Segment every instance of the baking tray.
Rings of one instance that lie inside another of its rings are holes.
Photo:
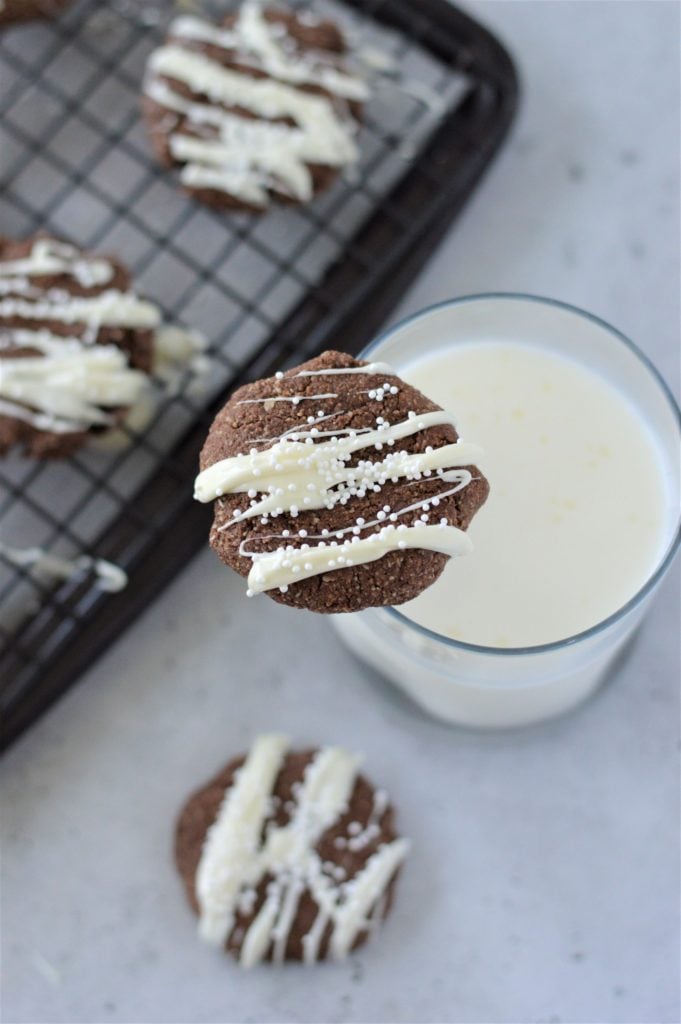
[[[3,750],[43,713],[141,612],[206,542],[212,511],[192,501],[192,483],[208,425],[233,388],[332,347],[356,353],[370,340],[465,203],[508,131],[519,99],[517,77],[510,55],[486,29],[446,0],[319,0],[308,6],[339,21],[364,59],[375,90],[363,126],[361,166],[306,208],[274,210],[263,217],[215,214],[180,193],[171,174],[154,164],[139,116],[140,83],[147,54],[160,42],[173,11],[172,3],[80,0],[59,20],[12,29],[0,35],[0,233],[22,238],[44,228],[84,246],[119,255],[132,269],[138,289],[159,304],[167,321],[197,328],[207,337],[210,372],[198,381],[189,370],[171,391],[159,386],[146,420],[113,444],[92,447],[61,463],[39,463],[11,454],[0,465],[0,532],[6,544],[41,547],[54,556],[104,558],[124,568],[130,582],[120,593],[104,593],[86,571],[57,584],[37,571],[0,562],[0,705]],[[209,17],[226,13],[234,4],[201,3]],[[389,67],[375,58],[377,51],[393,58]]]

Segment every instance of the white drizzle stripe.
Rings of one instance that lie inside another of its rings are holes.
[[[267,193],[265,185],[275,188],[302,202],[312,198],[312,179],[304,164],[290,166],[283,152],[279,160],[275,152],[261,152],[253,157],[253,167],[262,172],[262,185],[252,178],[252,169],[229,168],[231,148],[218,141],[191,138],[187,135],[174,135],[170,142],[170,149],[174,159],[185,162],[180,175],[182,182],[190,188],[212,188],[239,198],[253,206],[264,206],[267,202]]]
[[[374,793],[374,805],[369,819],[363,828],[357,823],[350,823],[348,830],[351,837],[347,842],[347,848],[353,851],[361,849],[373,841],[380,833],[380,821],[388,806],[387,794],[383,791],[379,790]]]
[[[7,358],[0,359],[0,397],[15,406],[23,406],[48,416],[49,429],[55,432],[70,432],[74,425],[78,429],[111,423],[111,419],[102,408],[130,407],[138,400],[146,383],[146,375],[128,365],[126,354],[115,346],[85,346],[76,339],[61,340],[48,333],[36,333],[31,345],[44,353],[41,357]]]
[[[331,938],[331,954],[339,960],[349,953],[359,932],[371,926],[367,917],[377,899],[386,889],[409,850],[408,840],[398,839],[378,850],[370,859],[362,872],[348,882],[346,887],[347,895],[346,899],[336,912],[334,929]]]
[[[73,297],[56,301],[46,300],[31,302],[21,299],[0,299],[0,317],[8,318],[15,317],[33,321],[41,320],[62,322],[67,324],[84,323],[105,326],[142,329],[158,327],[160,320],[160,312],[154,304],[140,299],[135,295],[114,290],[108,290],[94,297]]]
[[[302,939],[304,963],[309,964],[317,961],[322,938],[330,919],[330,914],[320,906],[318,912],[311,929]]]
[[[24,296],[37,297],[42,291],[33,285],[28,277],[8,277],[6,278],[0,278],[0,295],[13,294],[20,294]]]
[[[207,339],[198,332],[168,325],[157,330],[154,337],[154,377],[163,384],[167,394],[177,394],[182,388],[185,376],[189,375],[196,383],[210,373],[212,362],[207,353]]]
[[[329,461],[339,462],[364,448],[387,445],[434,426],[452,424],[451,416],[441,410],[412,417],[384,428],[343,436],[333,434],[338,439],[312,445],[288,438],[283,438],[267,449],[218,461],[200,473],[195,482],[195,499],[207,503],[227,493],[246,491],[255,487],[260,491],[266,491],[268,486],[277,487],[283,473],[297,474],[306,486],[316,471],[319,476],[326,475]],[[464,466],[480,456],[480,448],[463,442],[448,446],[455,461],[448,464]],[[297,434],[311,442],[317,434],[312,430]],[[323,507],[324,503],[314,504],[310,501],[306,508]],[[318,496],[325,480],[320,480],[320,486],[314,488]],[[287,502],[289,509],[294,503],[281,496]],[[422,456],[425,460],[429,453],[424,452]]]
[[[238,144],[232,137],[226,143],[224,133],[221,139],[200,139],[189,135],[177,134],[170,139],[171,153],[175,159],[187,164],[181,180],[196,187],[219,187],[215,184],[209,186],[208,180],[224,182],[224,191],[237,191],[245,198],[247,188],[250,201],[261,204],[266,200],[266,193],[249,179],[249,168],[244,167]],[[273,186],[283,184],[287,193],[301,201],[306,201],[312,197],[313,190],[312,177],[305,163],[287,153],[286,148],[275,143],[268,148],[262,147],[252,155],[252,167],[266,174],[266,182]],[[233,121],[244,123],[245,119],[233,118]],[[238,132],[229,132],[229,136],[238,135]]]
[[[231,787],[226,793],[216,820],[207,833],[196,875],[196,894],[200,909],[199,933],[208,943],[223,945],[230,933],[233,924],[236,902],[241,887],[252,871],[254,857],[258,849],[262,827],[268,812],[268,801],[288,747],[288,740],[282,735],[267,735],[257,739]]]
[[[363,461],[354,466],[346,466],[342,461],[335,459],[325,462],[320,459],[317,468],[312,460],[305,465],[306,474],[301,474],[296,467],[287,468],[285,462],[276,463],[281,467],[272,483],[256,483],[271,491],[270,496],[259,501],[253,500],[248,508],[220,527],[221,532],[238,522],[261,515],[280,515],[288,511],[307,511],[333,507],[339,503],[344,504],[355,495],[361,496],[374,487],[381,487],[389,480],[394,483],[401,479],[416,481],[437,471],[471,463],[477,453],[474,447],[463,442],[435,449],[430,452],[411,454],[397,452],[383,460],[371,462]],[[460,477],[465,487],[470,481],[470,473]],[[239,491],[252,489],[244,486],[235,489]]]
[[[58,579],[68,579],[80,573],[88,571],[94,572],[98,587],[105,592],[117,592],[125,588],[129,579],[124,570],[118,566],[106,560],[83,555],[71,560],[52,555],[40,547],[24,548],[15,548],[0,542],[0,554],[11,563],[20,567],[28,567]]]
[[[271,948],[274,962],[283,961],[301,895],[307,890],[320,910],[309,933],[303,937],[304,960],[309,963],[317,959],[326,926],[341,924],[342,934],[331,949],[337,957],[352,946],[358,934],[367,927],[367,915],[373,906],[377,914],[384,903],[384,893],[409,846],[403,839],[380,847],[353,881],[339,885],[325,873],[315,846],[323,834],[336,823],[347,807],[353,791],[360,759],[339,748],[320,749],[305,770],[293,815],[284,827],[270,826],[264,844],[255,849],[269,810],[269,800],[286,748],[286,741],[276,735],[258,739],[232,788],[226,793],[216,820],[206,838],[197,873],[196,887],[202,886],[200,934],[210,941],[222,946],[231,934],[238,904],[252,905],[251,899],[244,900],[244,892],[255,895],[255,888],[263,878],[270,877],[264,901],[242,939],[240,965],[251,968],[266,956]],[[387,805],[385,795],[379,792],[369,821],[379,821]],[[249,814],[243,809],[243,788],[251,794],[257,793],[257,809],[251,799]],[[205,924],[209,918],[215,926],[210,928]]]
[[[327,400],[337,397],[335,393],[321,393],[323,394],[284,396],[268,396],[263,398],[242,400],[236,403],[240,405],[251,404],[262,404],[266,405],[269,403],[286,402],[297,405],[304,401]]]
[[[392,524],[367,537],[357,539],[353,544],[349,541],[338,548],[315,546],[308,549],[300,548],[281,548],[274,552],[251,555],[253,562],[248,578],[249,596],[289,585],[327,572],[373,562],[381,558],[390,551],[405,549],[419,549],[435,551],[452,557],[467,554],[472,550],[472,543],[466,533],[453,526],[431,525],[416,523],[401,529]]]
[[[286,551],[295,550],[307,551],[311,540],[320,541],[320,547],[329,546],[343,555],[346,544],[338,545],[338,540],[345,538],[348,534],[352,535],[348,543],[356,544],[360,534],[376,526],[382,527],[395,523],[403,516],[420,508],[425,512],[432,507],[437,507],[443,499],[457,493],[470,483],[472,477],[469,470],[453,470],[446,473],[438,474],[436,478],[446,481],[457,481],[453,487],[398,509],[385,514],[381,519],[377,518],[337,529],[319,534],[304,534],[308,545],[298,549],[292,546],[283,545]],[[281,533],[266,535],[258,535],[258,540],[263,542],[275,539],[286,541],[290,534],[290,530],[288,534]],[[240,546],[240,554],[253,558],[258,553],[248,550],[246,540]],[[398,529],[406,529],[398,525]],[[411,481],[412,484],[420,481]]]
[[[55,334],[47,328],[33,329],[13,328],[5,331],[0,324],[0,349],[6,350],[11,349],[34,349],[42,353],[56,353],[60,351],[66,351],[75,344],[81,345],[94,344],[94,339],[86,338],[79,338],[74,335],[67,336]]]
[[[224,30],[192,17],[180,18],[171,25],[169,42],[150,56],[145,92],[156,104],[185,117],[188,134],[176,131],[168,137],[172,157],[183,166],[180,179],[190,188],[220,190],[254,207],[263,208],[269,204],[269,190],[283,192],[302,202],[312,198],[313,186],[310,163],[339,168],[355,163],[359,155],[355,139],[359,127],[347,106],[347,99],[366,100],[369,92],[364,82],[339,70],[321,50],[309,55],[287,52],[286,43],[296,49],[284,26],[269,24],[257,3],[243,3],[233,29]],[[246,71],[229,68],[188,46],[193,42],[211,43],[233,53],[238,64],[263,70],[268,77],[259,79]],[[320,85],[335,98],[309,93],[296,87],[310,83]],[[189,87],[195,98],[188,99],[171,86],[178,81]],[[255,122],[224,109],[238,107],[258,117]],[[205,138],[205,126],[214,128],[215,137]],[[287,118],[295,123],[288,125],[276,120]],[[201,102],[200,97],[209,97],[210,103]]]
[[[396,376],[395,370],[388,364],[380,362],[372,362],[359,367],[331,368],[313,371],[301,371],[295,375],[301,377],[326,376],[360,374],[379,375]]]
[[[233,29],[223,29],[192,16],[179,17],[171,24],[170,36],[211,44],[229,51],[235,51],[241,59],[251,57],[250,65],[262,69],[274,78],[294,84],[313,84],[318,85],[339,96],[360,101],[368,99],[368,89],[365,83],[356,77],[343,72],[333,65],[333,56],[329,51],[317,50],[307,50],[288,55],[273,33],[281,30],[285,34],[283,23],[271,24],[263,15],[258,4],[247,2],[242,4],[241,11]]]
[[[245,969],[254,966],[262,960],[266,953],[271,941],[272,930],[279,912],[280,902],[280,894],[277,887],[273,886],[261,908],[245,935],[241,949],[240,958],[240,963]]]
[[[300,898],[304,890],[304,885],[298,878],[292,878],[284,890],[284,895],[279,913],[272,931],[273,946],[272,957],[274,963],[281,964],[284,960],[291,929],[293,923]]]
[[[267,437],[258,437],[249,439],[249,444],[266,443],[272,443],[287,438],[298,440],[307,436],[321,437],[326,436],[349,434],[354,431],[343,428],[338,430],[318,431],[317,424],[336,418],[343,413],[329,413],[331,414],[314,416],[291,427],[279,435]],[[309,427],[312,422],[316,428],[316,433],[312,436]],[[372,428],[358,428],[355,433],[366,432]]]
[[[20,259],[0,261],[0,277],[22,277],[68,275],[84,287],[96,287],[105,285],[112,279],[114,272],[112,264],[106,260],[85,258],[80,251],[73,246],[53,239],[38,239],[33,245],[29,256]]]
[[[17,403],[6,401],[0,398],[0,415],[28,423],[36,429],[42,431],[57,434],[65,434],[77,432],[82,430],[82,425],[74,421],[62,419],[43,413],[37,412]]]

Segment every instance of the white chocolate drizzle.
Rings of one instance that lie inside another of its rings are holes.
[[[368,88],[362,80],[336,67],[338,56],[330,51],[311,49],[293,51],[292,42],[282,22],[268,22],[259,4],[248,0],[241,7],[238,19],[232,29],[221,29],[196,17],[186,16],[175,19],[169,32],[172,37],[207,43],[238,54],[239,63],[265,72],[271,77],[290,84],[319,86],[339,96],[360,101],[368,99]]]
[[[168,394],[176,394],[181,390],[186,374],[190,375],[194,390],[199,391],[209,374],[212,366],[212,360],[207,354],[207,340],[200,332],[172,326],[158,328],[155,334],[154,345],[154,377],[163,384]]]
[[[381,558],[390,551],[410,549],[430,550],[451,556],[465,555],[472,550],[472,544],[465,532],[450,526],[417,523],[409,526],[403,525],[395,527],[392,523],[367,537],[354,537],[336,546],[324,543],[311,547],[304,545],[299,548],[285,546],[272,553],[256,553],[251,555],[253,566],[248,577],[248,597],[276,588],[285,589],[291,584],[334,570],[372,562]]]
[[[343,487],[363,480],[368,487],[435,470],[468,465],[481,454],[480,447],[461,441],[413,455],[399,450],[375,462],[366,460],[356,465],[346,465],[353,454],[370,446],[380,451],[396,442],[434,426],[453,425],[452,416],[441,410],[411,416],[393,425],[385,424],[361,432],[350,429],[344,437],[342,431],[334,431],[331,441],[313,443],[319,432],[315,427],[286,434],[269,448],[220,460],[201,472],[195,480],[195,498],[204,504],[228,493],[248,492],[255,487],[269,496],[235,515],[234,521],[266,513],[330,507],[346,496]],[[254,401],[277,401],[283,395]]]
[[[296,376],[301,377],[307,377],[362,374],[377,374],[387,376],[396,376],[395,371],[390,365],[382,362],[371,362],[359,367],[329,368],[312,371],[308,370],[299,372]]]
[[[0,554],[12,564],[22,568],[28,568],[56,579],[65,580],[86,572],[93,572],[98,588],[107,592],[117,592],[125,588],[129,579],[124,570],[107,560],[84,555],[71,559],[53,555],[41,547],[19,548],[0,542]]]
[[[94,297],[65,296],[61,291],[48,290],[40,301],[31,301],[21,298],[5,298],[0,300],[0,318],[16,317],[30,321],[56,321],[68,324],[84,324],[98,327],[120,327],[130,329],[152,329],[160,324],[160,311],[154,304],[140,299],[135,295],[114,290],[107,290]]]
[[[268,801],[286,752],[287,742],[284,737],[273,735],[257,739],[243,767],[238,772],[233,785],[226,793],[217,818],[207,833],[196,875],[196,893],[201,912],[199,930],[201,937],[214,944],[222,945],[231,931],[235,915],[237,895],[252,871],[254,858],[258,849],[262,827],[267,814]]]
[[[223,29],[194,17],[183,16],[171,24],[169,41],[150,56],[145,94],[157,104],[185,120],[186,128],[169,136],[170,154],[182,166],[181,181],[190,188],[222,191],[253,207],[264,208],[269,204],[271,190],[279,191],[299,201],[308,201],[314,192],[310,164],[341,168],[355,163],[359,157],[355,137],[360,129],[350,112],[348,101],[368,99],[366,83],[336,67],[338,56],[324,50],[300,50],[281,23],[267,21],[258,2],[242,2],[233,28]],[[222,48],[241,69],[225,66],[191,46],[198,43]],[[192,90],[189,99],[172,86],[177,81]],[[321,86],[329,95],[313,94],[299,86]],[[249,69],[264,71],[267,77],[255,77]],[[248,111],[255,119],[240,116],[239,111]]]
[[[207,833],[196,874],[196,892],[200,910],[199,933],[205,941],[222,947],[232,934],[238,912],[251,913],[257,887],[264,878],[269,877],[265,899],[241,940],[240,964],[252,968],[271,951],[273,961],[280,962],[285,958],[287,945],[301,896],[308,891],[319,909],[310,931],[303,938],[304,960],[309,963],[318,959],[320,946],[327,929],[331,927],[330,954],[337,959],[347,955],[361,931],[369,930],[383,908],[388,886],[408,851],[408,841],[400,839],[379,846],[356,876],[345,881],[342,867],[322,862],[316,848],[321,837],[346,811],[355,785],[360,759],[340,748],[326,748],[317,752],[305,771],[287,825],[270,824],[263,838],[263,829],[271,810],[272,793],[289,748],[288,739],[277,734],[258,738],[223,799],[217,818]],[[379,823],[388,805],[384,793],[378,791],[367,828],[373,843],[380,834]]]
[[[297,396],[268,396],[263,398],[242,400],[238,404],[248,405],[253,404],[273,405],[278,402],[289,403],[297,405],[304,401],[325,400],[336,397],[336,393],[322,393],[320,394],[307,395]]]
[[[70,276],[84,288],[105,286],[112,278],[114,273],[111,263],[107,260],[86,258],[75,246],[49,238],[35,240],[29,256],[20,259],[0,261],[0,278],[47,276]]]
[[[5,357],[0,360],[0,413],[29,422],[38,428],[56,433],[68,433],[96,426],[106,426],[112,424],[112,417],[104,410],[131,406],[138,400],[145,386],[146,374],[130,367],[125,353],[113,345],[87,345],[75,337],[61,337],[44,330],[31,332],[17,331],[13,337],[13,344],[26,346],[41,352],[40,357]]]

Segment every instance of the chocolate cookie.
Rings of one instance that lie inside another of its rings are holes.
[[[356,611],[366,607],[401,604],[415,597],[439,577],[450,555],[463,554],[471,547],[464,531],[488,495],[488,483],[473,463],[480,450],[459,440],[450,416],[383,364],[362,362],[340,352],[327,352],[297,368],[239,389],[216,417],[202,451],[194,495],[200,502],[215,501],[210,543],[224,562],[248,578],[249,595],[264,591],[282,603],[328,613]]]
[[[46,235],[22,241],[0,240],[0,454],[19,443],[35,457],[61,457],[74,452],[94,433],[113,427],[141,395],[152,367],[155,334],[161,320],[159,308],[130,291],[130,275],[117,259],[98,257]]]
[[[358,161],[357,137],[363,102],[369,97],[365,83],[350,73],[345,66],[346,42],[336,25],[307,14],[269,8],[248,0],[220,27],[193,16],[180,17],[171,24],[166,43],[149,57],[143,107],[154,148],[163,165],[181,167],[180,180],[188,193],[215,208],[259,212],[267,207],[272,197],[288,203],[305,203],[331,183],[341,169]]]
[[[70,4],[72,0],[0,0],[0,28],[7,24],[39,18],[47,18],[56,16]]]
[[[397,874],[408,851],[408,843],[396,835],[393,809],[385,793],[375,788],[358,772],[359,758],[339,748],[290,752],[285,736],[267,735],[257,739],[247,756],[234,759],[210,782],[192,796],[182,810],[176,830],[175,857],[191,906],[199,917],[199,934],[205,941],[227,950],[247,968],[261,961],[297,960],[311,963],[328,958],[341,959],[364,942],[390,909]]]

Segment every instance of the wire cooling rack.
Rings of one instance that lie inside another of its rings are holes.
[[[340,22],[366,64],[374,89],[362,134],[362,160],[357,170],[307,207],[274,209],[263,217],[215,214],[180,193],[171,174],[154,164],[138,113],[144,63],[178,7],[199,6],[211,17],[222,15],[234,4],[128,0],[80,0],[59,20],[12,29],[0,36],[0,233],[19,238],[43,228],[86,247],[120,256],[133,271],[137,289],[158,303],[167,321],[197,328],[208,338],[211,370],[199,388],[188,374],[171,393],[159,389],[145,419],[107,446],[92,447],[61,463],[37,463],[13,454],[1,463],[0,530],[5,545],[41,547],[55,556],[89,555],[113,561],[127,572],[130,583],[120,594],[103,593],[87,572],[57,584],[35,571],[0,564],[0,708],[3,718],[3,748],[28,727],[153,599],[206,540],[211,514],[191,498],[199,451],[210,421],[232,388],[332,346],[356,353],[369,340],[465,201],[505,135],[517,104],[514,66],[500,44],[478,24],[444,0],[321,0],[305,5]],[[392,57],[394,70],[386,74],[374,57],[377,50]]]

